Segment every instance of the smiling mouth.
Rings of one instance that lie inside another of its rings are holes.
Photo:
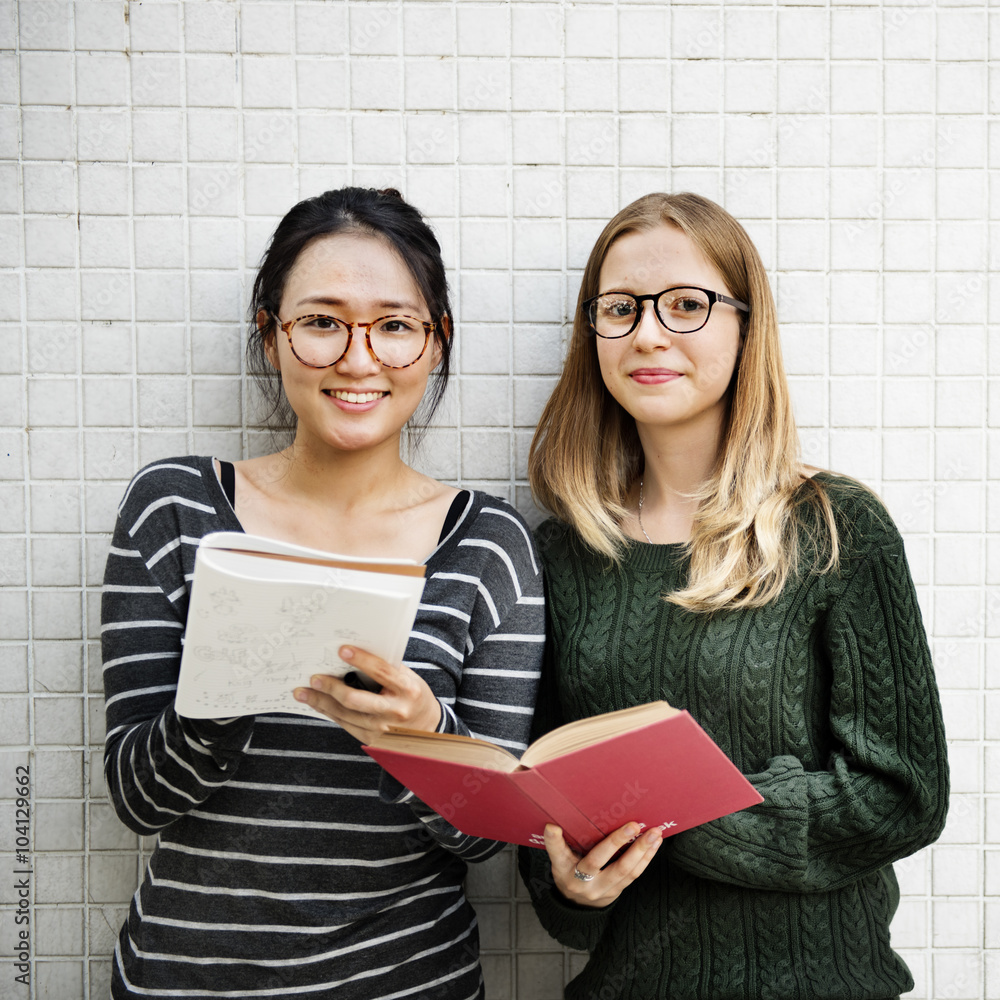
[[[374,391],[361,393],[342,390],[324,390],[324,392],[334,398],[352,403],[365,403],[374,401],[388,395],[388,391]]]

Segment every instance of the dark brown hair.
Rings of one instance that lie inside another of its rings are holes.
[[[415,280],[430,313],[431,321],[437,325],[441,359],[421,406],[419,423],[426,423],[437,408],[446,389],[450,371],[450,356],[453,328],[446,276],[439,243],[419,211],[404,200],[397,190],[344,187],[299,202],[282,219],[271,238],[255,279],[248,311],[247,370],[254,379],[266,405],[264,423],[276,429],[294,426],[294,417],[283,391],[281,381],[268,361],[265,348],[276,332],[276,318],[287,278],[300,254],[315,239],[354,231],[382,239],[396,251]],[[442,335],[442,323],[447,316],[451,336]],[[258,316],[263,312],[269,319],[258,326]]]

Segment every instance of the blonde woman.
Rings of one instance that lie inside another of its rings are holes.
[[[906,965],[890,947],[889,925],[899,898],[891,863],[934,841],[944,825],[948,786],[944,728],[927,644],[901,538],[875,495],[854,481],[802,465],[781,356],[774,304],[759,255],[743,228],[719,206],[695,194],[651,194],[624,208],[603,230],[586,265],[566,368],[543,414],[532,448],[529,470],[536,498],[555,514],[537,533],[547,573],[550,635],[535,735],[564,722],[661,698],[690,711],[762,794],[764,803],[669,838],[630,822],[582,857],[571,851],[556,826],[546,828],[546,851],[522,849],[522,870],[542,922],[559,941],[590,952],[589,963],[565,991],[568,998],[812,998],[896,998],[914,985]]]

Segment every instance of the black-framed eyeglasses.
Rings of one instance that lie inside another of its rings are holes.
[[[723,303],[749,314],[749,307],[746,303],[714,291],[696,286],[683,285],[670,287],[654,294],[639,295],[623,292],[607,292],[586,300],[582,306],[591,328],[596,335],[606,339],[614,339],[627,336],[635,330],[641,320],[645,301],[652,301],[655,313],[661,325],[671,332],[681,334],[693,333],[705,326],[715,303]]]
[[[367,348],[372,357],[386,368],[406,368],[420,360],[436,327],[435,323],[404,315],[388,315],[369,322],[350,322],[325,314],[309,314],[284,323],[275,315],[276,322],[286,334],[293,354],[302,364],[314,368],[327,368],[336,364],[347,354],[352,341],[354,328],[364,328]]]

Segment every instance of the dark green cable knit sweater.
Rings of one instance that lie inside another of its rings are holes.
[[[680,545],[632,544],[617,570],[584,548],[567,526],[549,520],[537,533],[546,568],[551,631],[535,736],[565,722],[662,698],[690,711],[764,797],[763,803],[667,839],[649,868],[609,908],[597,910],[570,905],[554,888],[545,852],[521,848],[521,868],[542,924],[562,943],[592,952],[586,968],[565,990],[571,1000],[671,998],[675,1000],[879,1000],[896,997],[914,985],[906,966],[890,947],[889,924],[899,900],[891,863],[934,841],[944,825],[948,788],[945,736],[928,647],[901,539],[882,505],[865,489],[830,474],[819,474],[836,511],[843,548],[838,572],[822,575],[804,572],[767,608],[695,615],[660,599],[685,581],[688,562]]]

